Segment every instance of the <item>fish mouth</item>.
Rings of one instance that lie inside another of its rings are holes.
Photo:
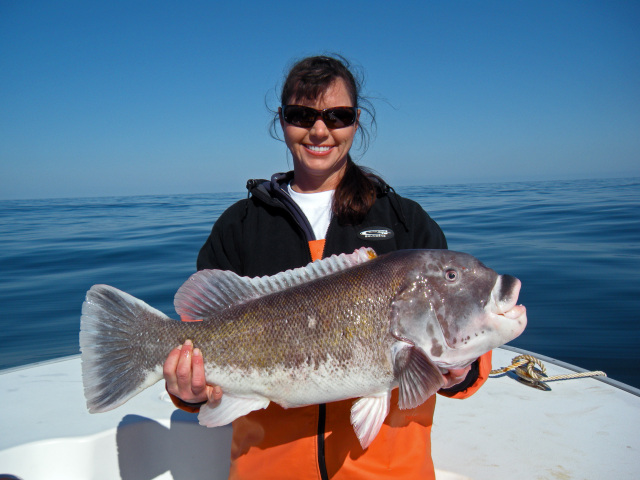
[[[527,322],[525,305],[517,304],[522,282],[518,279],[509,275],[501,275],[495,285],[491,295],[492,296],[493,312],[496,315],[505,319],[509,319],[510,323],[515,323],[519,325],[516,336],[520,335],[526,326]]]

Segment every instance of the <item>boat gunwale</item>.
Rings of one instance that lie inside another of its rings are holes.
[[[35,362],[5,368],[0,370],[0,375],[12,373],[23,370],[40,367],[48,365],[72,360],[76,358],[80,358],[82,354],[78,353],[77,354],[73,354]]]

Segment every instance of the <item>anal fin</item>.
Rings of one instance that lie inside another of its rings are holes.
[[[215,427],[229,424],[234,420],[251,412],[252,411],[266,408],[270,402],[267,398],[261,397],[239,397],[228,394],[223,394],[220,402],[214,406],[210,406],[208,403],[203,405],[200,409],[198,419],[200,424],[209,427]]]
[[[363,449],[367,448],[375,438],[379,431],[388,413],[389,413],[391,392],[387,391],[380,394],[361,398],[354,403],[351,409],[351,422],[358,438]]]

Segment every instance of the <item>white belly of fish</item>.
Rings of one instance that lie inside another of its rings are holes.
[[[223,392],[223,401],[227,397],[254,399],[263,399],[277,403],[285,408],[289,408],[335,401],[383,392],[395,386],[391,363],[384,366],[377,365],[373,369],[370,362],[359,362],[356,355],[353,361],[347,362],[329,358],[322,363],[301,365],[294,368],[275,367],[249,370],[211,365],[205,365],[206,382],[221,385]]]

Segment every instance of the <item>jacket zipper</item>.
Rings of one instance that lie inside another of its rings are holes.
[[[321,480],[329,480],[326,463],[325,450],[326,411],[327,404],[319,404],[318,431],[317,445],[318,451],[318,464]],[[332,224],[334,222],[334,218],[332,218],[327,229],[325,237],[325,242],[323,252],[321,258],[325,258],[325,254]]]
[[[319,404],[319,410],[317,440],[318,466],[321,480],[329,480],[326,464],[325,451],[325,435],[326,413],[326,404]]]

